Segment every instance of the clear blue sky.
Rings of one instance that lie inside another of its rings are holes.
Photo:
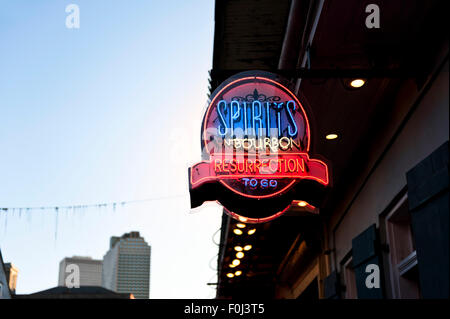
[[[210,269],[209,262],[217,253],[217,247],[212,241],[212,235],[220,226],[221,209],[214,203],[190,213],[186,168],[200,160],[200,125],[207,98],[208,74],[212,61],[214,14],[214,0],[180,1],[132,0],[113,1],[95,0],[48,1],[0,0],[0,207],[18,207],[87,204],[177,196],[173,198],[129,205],[118,209],[94,209],[71,211],[40,211],[0,214],[0,247],[5,261],[14,263],[19,269],[17,293],[30,293],[56,286],[59,261],[67,256],[85,255],[100,259],[107,252],[110,237],[134,230],[139,231],[152,246],[151,283],[150,298],[206,298],[214,296],[214,290],[205,283],[216,281],[215,272]],[[80,6],[80,29],[67,29],[65,7],[72,2]]]

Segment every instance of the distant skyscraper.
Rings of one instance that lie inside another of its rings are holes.
[[[102,278],[102,260],[95,260],[90,257],[73,256],[64,258],[60,263],[59,272],[58,282],[58,286],[66,286],[66,279],[70,272],[66,272],[68,265],[73,264],[78,265],[80,273],[80,286],[101,286]]]
[[[134,297],[144,299],[149,297],[150,273],[150,262],[151,248],[140,235],[139,232],[131,232],[125,234],[121,237],[111,237],[110,242],[110,248],[104,257],[103,262],[102,285],[106,288],[119,293],[132,293]]]

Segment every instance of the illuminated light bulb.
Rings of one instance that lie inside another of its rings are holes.
[[[326,139],[331,140],[335,139],[339,136],[336,134],[328,134],[327,136],[326,134]]]
[[[239,216],[238,218],[240,221],[245,223],[245,221],[246,223],[248,219],[245,217]]]
[[[236,276],[240,276],[242,273],[243,272],[239,270],[237,271],[236,271],[234,275]]]
[[[235,246],[234,249],[235,250],[239,252],[243,250],[244,249],[240,246]],[[244,248],[245,250],[245,247]]]
[[[246,247],[245,245],[243,249],[246,251],[250,250],[251,248],[252,250],[252,245],[246,245]]]
[[[245,224],[239,223],[236,225],[238,228],[244,228],[247,226]]]
[[[251,235],[255,233],[256,231],[256,229],[252,229],[248,231],[248,235]]]
[[[242,235],[243,234],[242,230],[238,229],[234,229],[233,232],[237,235]]]
[[[304,201],[300,201],[298,204],[298,206],[303,207],[307,206],[308,204],[308,203]]]
[[[354,88],[358,88],[362,87],[365,83],[365,80],[361,79],[355,79],[350,82],[350,86]]]
[[[240,260],[239,259],[235,259],[232,261],[232,265],[237,266],[240,264]]]
[[[232,278],[234,277],[234,274],[232,273],[227,273],[227,277]]]
[[[237,265],[230,264],[229,267],[231,268],[235,268]]]
[[[244,257],[244,253],[242,252],[237,252],[236,255],[236,257],[240,259]]]

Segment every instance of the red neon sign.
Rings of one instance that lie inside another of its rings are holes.
[[[239,190],[238,187],[230,189],[245,197],[257,198],[272,197],[285,190],[290,184],[276,192],[271,192],[271,188],[275,188],[275,183],[270,183],[276,179],[289,179],[293,181],[297,180],[306,179],[314,180],[326,186],[328,185],[328,169],[325,163],[319,160],[313,159],[309,159],[308,153],[289,153],[272,156],[263,156],[263,158],[253,158],[243,157],[239,158],[236,154],[211,154],[210,160],[196,164],[191,171],[191,183],[193,187],[212,181],[225,181],[229,180],[233,181],[237,180],[245,187],[255,187],[260,184],[260,195],[252,195]],[[259,182],[251,182],[254,180],[262,180]],[[230,183],[225,183],[226,187]]]
[[[314,181],[324,186],[329,186],[329,177],[328,168],[325,162],[310,157],[310,124],[302,103],[288,88],[272,78],[256,73],[252,76],[243,76],[228,82],[215,92],[207,109],[202,123],[202,146],[205,160],[191,167],[189,171],[190,191],[212,183],[219,183],[241,198],[252,200],[274,199],[284,195],[298,183],[304,180]],[[274,212],[271,216],[259,218],[243,217],[254,222],[262,222],[279,216],[287,207]],[[238,211],[225,208],[234,217],[241,216]]]

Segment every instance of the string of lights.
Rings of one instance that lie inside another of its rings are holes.
[[[137,200],[123,201],[112,202],[104,203],[90,204],[74,205],[52,206],[45,206],[23,207],[0,207],[0,211],[5,213],[18,211],[19,212],[26,211],[24,212],[37,211],[47,211],[49,210],[59,212],[57,211],[67,210],[86,209],[95,207],[100,208],[112,207],[114,209],[117,207],[122,207],[129,204],[148,202],[152,201],[165,200],[179,198],[188,196],[187,194],[185,195],[180,195],[157,197]]]

